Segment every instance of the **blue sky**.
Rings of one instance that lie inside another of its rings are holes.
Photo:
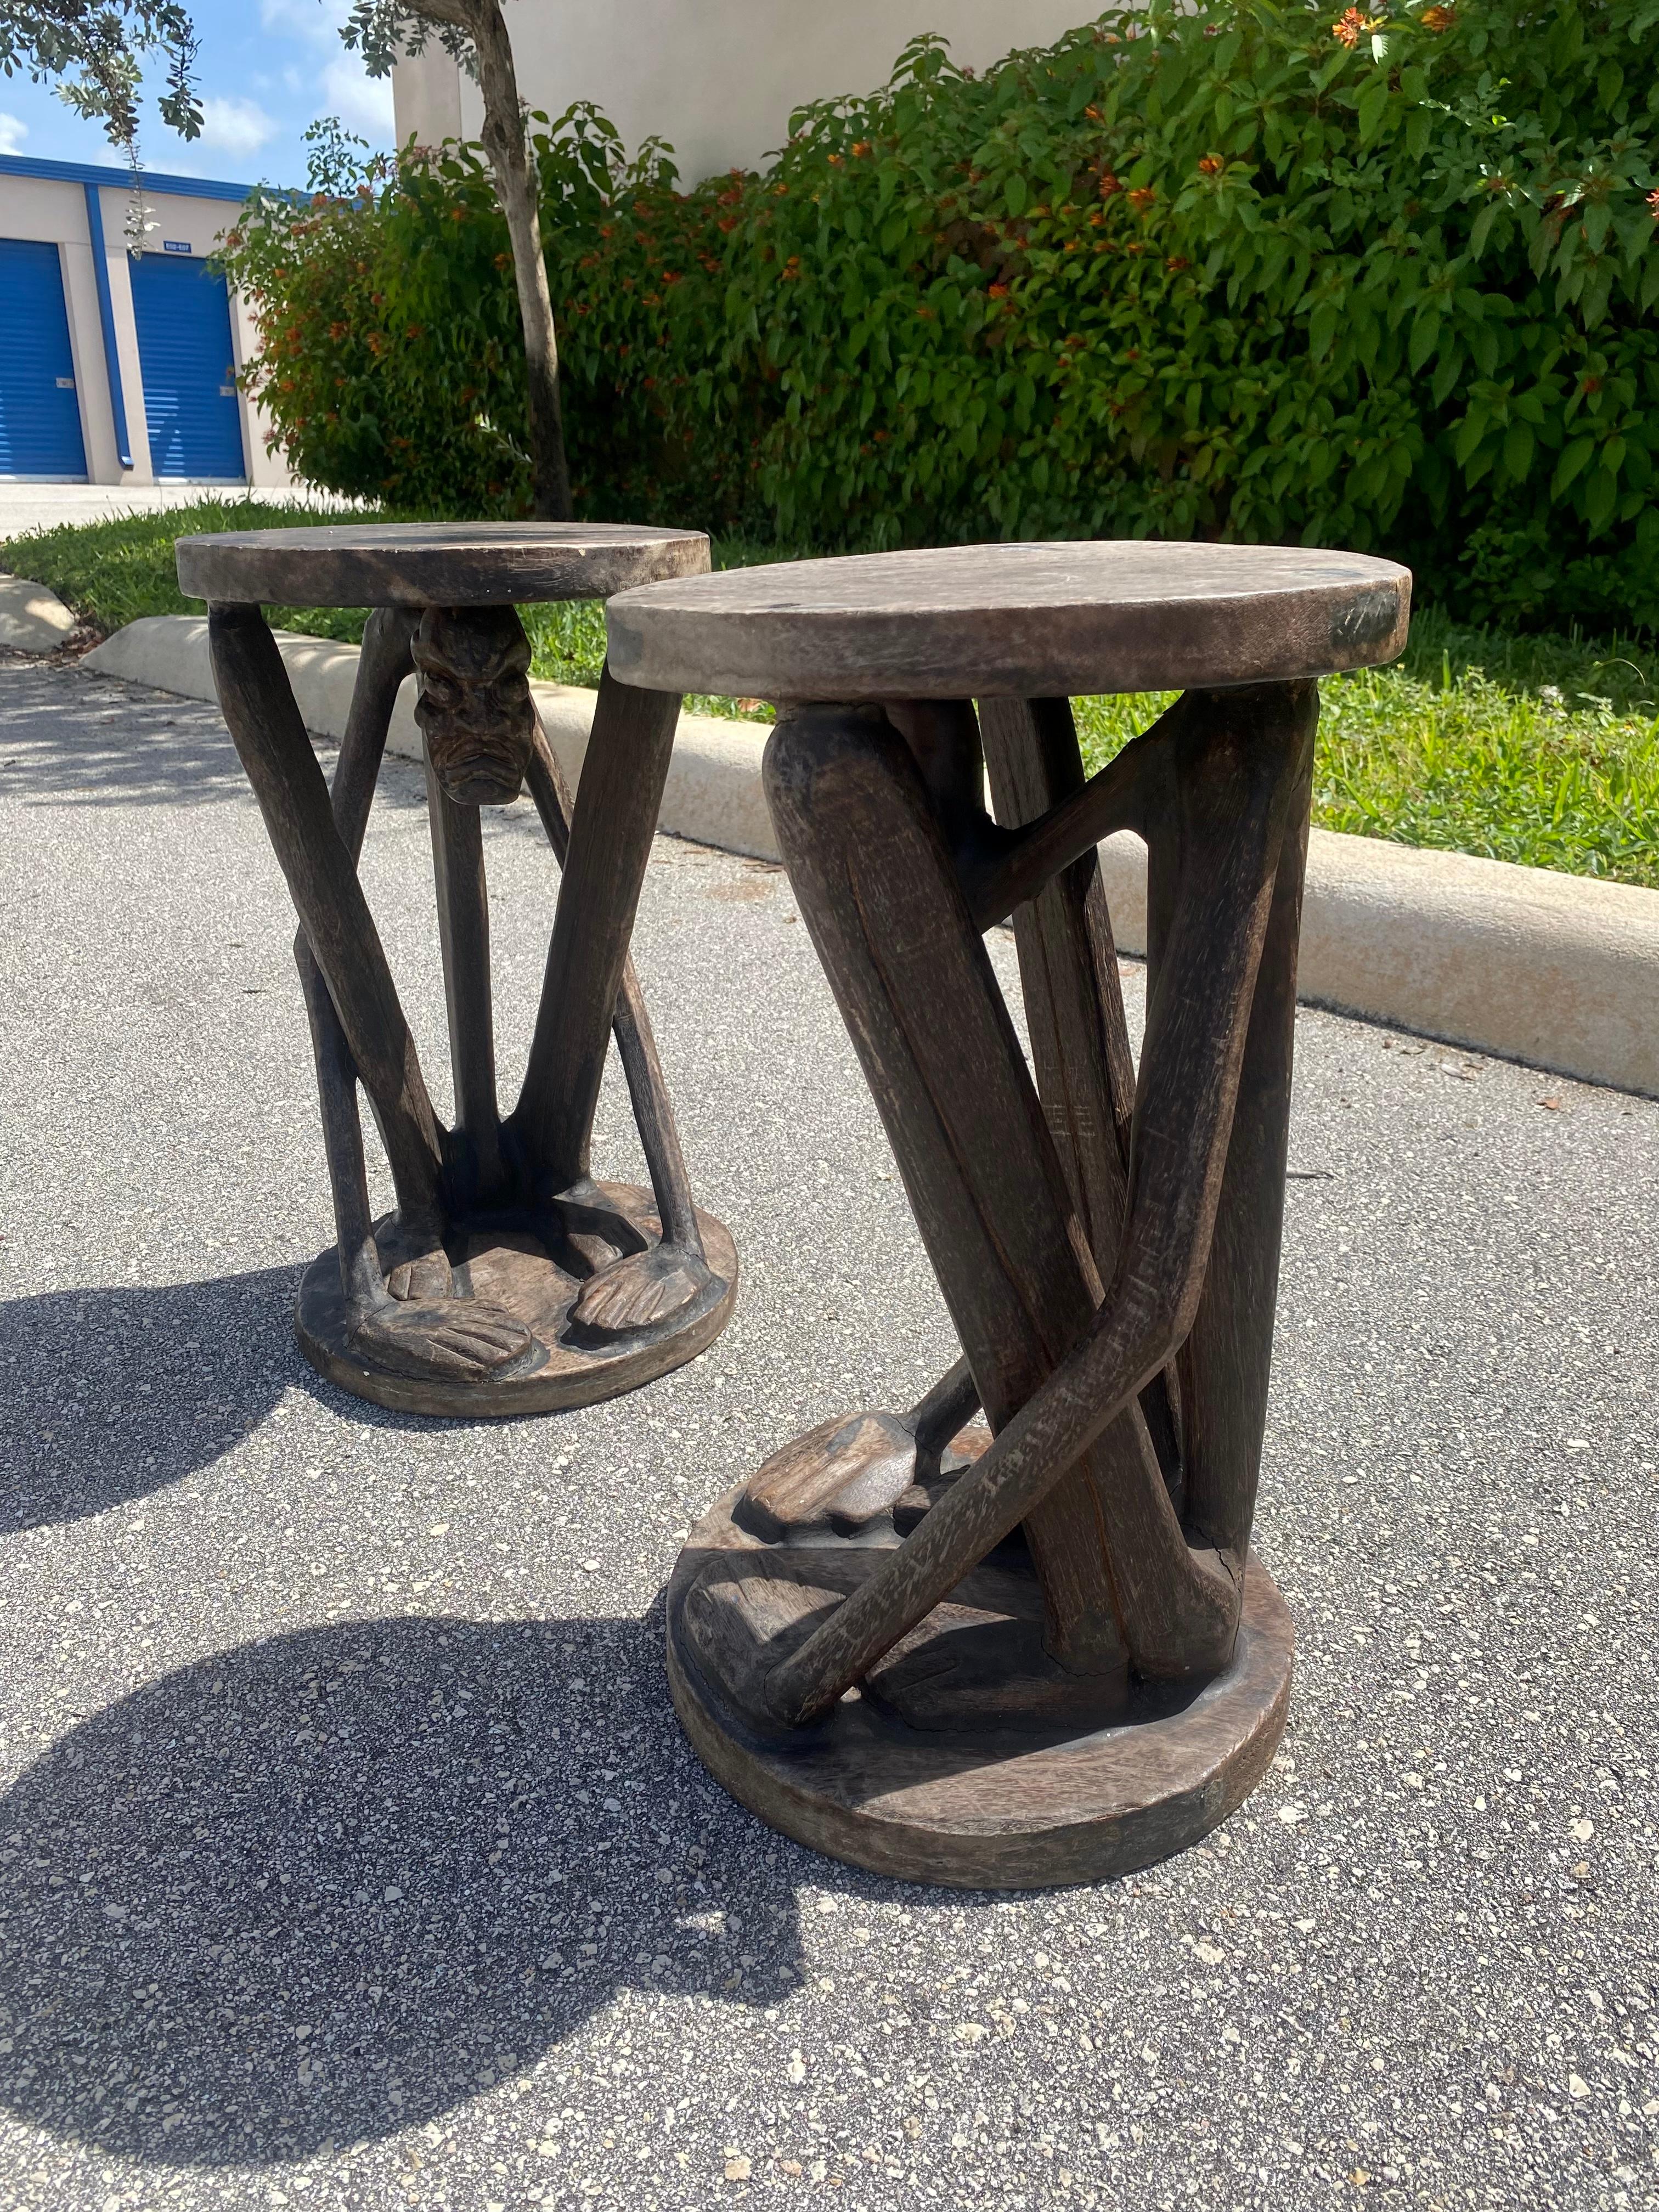
[[[163,126],[147,95],[139,147],[151,169],[234,181],[302,185],[305,180],[304,129],[317,117],[333,114],[378,150],[391,147],[393,135],[390,80],[368,81],[357,58],[341,45],[337,26],[348,10],[343,0],[187,0],[199,40],[198,78],[205,118],[203,137],[187,143]],[[21,75],[0,78],[0,152],[78,161],[118,161],[100,128],[78,118],[46,85],[35,86]]]

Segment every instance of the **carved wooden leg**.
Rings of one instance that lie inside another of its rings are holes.
[[[357,878],[354,859],[336,826],[327,788],[291,693],[276,644],[258,606],[215,605],[210,611],[210,634],[222,708],[258,803],[305,933],[329,989],[357,1069],[377,1114],[395,1174],[415,1203],[441,1212],[442,1148],[440,1131],[375,926]]]
[[[1113,934],[1097,858],[1092,849],[1056,873],[1033,900],[1016,908],[1013,921],[1037,1091],[1102,1279],[1111,1279],[1127,1214],[1130,1140],[1135,1080]],[[1025,826],[1084,788],[1085,778],[1069,700],[997,700],[982,702],[980,717],[988,772],[999,822]],[[1141,1395],[1140,1412],[1178,1512],[1182,1498],[1182,1463],[1171,1371],[1154,1378]]]
[[[501,1206],[509,1195],[496,1094],[488,899],[479,808],[457,804],[449,797],[428,759],[425,769],[455,1103],[451,1167],[462,1210]]]
[[[353,1248],[344,1272],[355,1340],[365,1358],[392,1373],[467,1380],[526,1357],[532,1340],[512,1318],[480,1302],[416,1297],[398,1302],[372,1279],[358,1204],[362,1188],[361,1132],[340,1095],[348,1063],[365,1085],[380,1127],[402,1206],[419,1243],[440,1238],[445,1208],[441,1135],[354,862],[374,785],[368,771],[385,734],[375,727],[396,654],[396,632],[383,629],[369,666],[373,686],[355,728],[340,798],[350,847],[337,825],[332,802],[294,701],[274,640],[258,607],[212,607],[210,632],[222,708],[253,789],[338,1028],[323,1015],[314,991],[308,994],[338,1224]]]
[[[1266,1419],[1282,1229],[1293,1053],[1297,951],[1309,822],[1314,732],[1309,719],[1303,758],[1292,771],[1292,789],[1251,1010],[1226,1160],[1202,1295],[1182,1358],[1186,1480],[1185,1517],[1190,1538],[1242,1559],[1249,1540]]]
[[[528,785],[563,871],[553,938],[524,1091],[512,1121],[539,1198],[557,1202],[572,1230],[603,1241],[616,1235],[617,1220],[590,1176],[589,1145],[609,1030],[615,1032],[659,1211],[660,1238],[599,1267],[571,1310],[579,1327],[614,1335],[656,1328],[719,1296],[725,1285],[710,1270],[651,1028],[627,948],[671,755],[678,700],[616,685],[606,674],[603,683],[575,809],[556,759],[539,731],[528,772]]]
[[[1087,1322],[1100,1287],[1076,1232],[1070,1198],[1012,1025],[912,753],[877,709],[811,708],[781,716],[766,751],[767,793],[798,900],[858,1048],[927,1249],[994,1430],[1000,1426],[1046,1376]],[[1043,1583],[1051,1651],[1077,1671],[1121,1670],[1124,1650],[1096,1507],[1084,1475],[1063,1474],[1053,1496],[1037,1501],[1027,1532]]]
[[[312,1035],[327,1163],[336,1214],[343,1291],[348,1300],[365,1305],[380,1302],[383,1274],[373,1234],[357,1098],[357,1070],[302,926],[296,933],[294,950]],[[398,691],[411,665],[409,648],[416,617],[410,611],[374,610],[367,624],[352,702],[331,792],[331,805],[337,830],[355,865],[361,848]]]

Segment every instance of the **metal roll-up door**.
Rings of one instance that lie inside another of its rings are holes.
[[[87,465],[58,249],[55,244],[0,238],[0,477],[30,477],[59,480],[86,480]]]
[[[240,482],[246,478],[240,414],[236,395],[228,289],[224,277],[196,258],[145,253],[131,261],[131,281],[151,462],[155,477]]]

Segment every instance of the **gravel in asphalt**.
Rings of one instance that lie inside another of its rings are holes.
[[[0,1146],[0,2205],[95,2212],[130,2208],[708,2207],[1614,2207],[1659,2205],[1659,1912],[1656,1912],[1659,1106],[1304,1010],[1277,1364],[1256,1543],[1295,1613],[1298,1668],[1285,1746],[1261,1789],[1205,1846],[1115,1886],[1010,1899],[901,1886],[812,1856],[730,1802],[690,1754],[668,1705],[659,1648],[663,1583],[688,1521],[791,1433],[836,1411],[908,1401],[951,1358],[949,1330],[845,1036],[778,871],[659,839],[635,944],[700,1195],[735,1231],[745,1273],[731,1330],[694,1365],[611,1406],[502,1427],[391,1417],[320,1384],[294,1349],[290,1300],[330,1222],[284,890],[214,713],[66,669],[1,669]],[[389,765],[364,870],[436,1092],[447,1084],[424,809],[413,771]],[[506,1078],[522,1066],[556,878],[526,808],[487,819]],[[637,1146],[613,1081],[595,1151],[603,1170],[637,1172]]]

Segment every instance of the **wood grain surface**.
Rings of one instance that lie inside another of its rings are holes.
[[[311,1263],[302,1279],[295,1315],[296,1339],[311,1366],[343,1390],[392,1410],[464,1419],[517,1418],[598,1402],[627,1393],[689,1362],[714,1342],[729,1321],[737,1295],[739,1264],[730,1233],[716,1218],[699,1212],[700,1241],[711,1268],[708,1291],[662,1333],[574,1342],[568,1324],[585,1279],[563,1267],[534,1239],[510,1231],[464,1231],[456,1244],[457,1273],[464,1287],[459,1309],[476,1298],[514,1316],[547,1354],[538,1366],[468,1380],[402,1376],[368,1364],[353,1346],[351,1310],[343,1285],[337,1252],[332,1246]],[[597,1190],[653,1243],[661,1231],[650,1194],[629,1185],[602,1182]],[[389,1216],[375,1230],[389,1240],[397,1226]]]
[[[322,606],[404,605],[453,607],[593,599],[657,580],[700,575],[709,568],[708,538],[701,532],[624,525],[510,523],[339,524],[181,538],[175,547],[179,586],[186,595],[209,599]]]
[[[1230,1663],[1208,1682],[1125,1687],[1119,1679],[1068,1675],[1041,1648],[1042,1601],[1030,1565],[1006,1551],[962,1584],[865,1685],[810,1729],[777,1729],[742,1694],[786,1649],[891,1554],[854,1540],[778,1547],[750,1536],[732,1516],[743,1492],[731,1492],[693,1529],[670,1583],[666,1626],[668,1674],[677,1711],[701,1758],[726,1789],[775,1827],[813,1848],[884,1875],[957,1887],[1025,1889],[1113,1879],[1190,1845],[1231,1813],[1267,1771],[1284,1728],[1293,1666],[1294,1630],[1282,1597],[1254,1553],[1247,1562],[1241,1627]]]
[[[621,681],[657,690],[841,702],[933,698],[1069,696],[1303,678],[1388,662],[1404,648],[1409,613],[1410,572],[1388,561],[1343,552],[1246,545],[1078,541],[968,546],[774,564],[645,586],[613,598],[607,609],[611,667]]]

